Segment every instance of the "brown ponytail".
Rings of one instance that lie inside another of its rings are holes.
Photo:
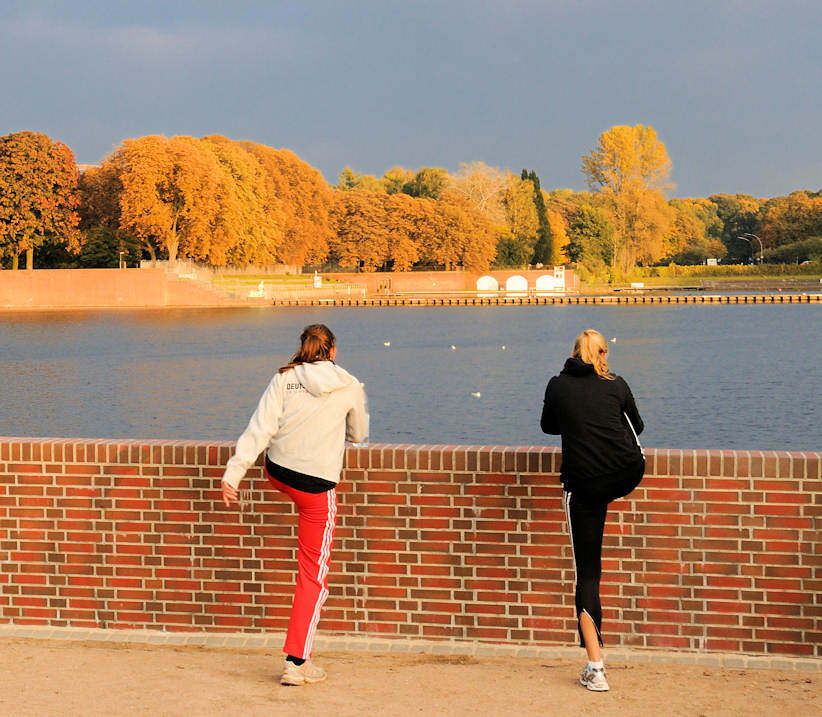
[[[331,352],[335,345],[335,336],[328,327],[322,324],[313,324],[304,328],[300,338],[301,345],[288,364],[280,368],[278,372],[283,373],[300,364],[331,360]]]
[[[584,362],[593,365],[596,372],[600,377],[610,380],[615,378],[610,372],[607,360],[608,349],[607,344],[602,334],[594,330],[584,330],[575,340],[572,356],[579,359]]]

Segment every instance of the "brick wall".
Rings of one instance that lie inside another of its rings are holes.
[[[0,623],[222,631],[285,630],[294,577],[295,523],[292,506],[267,487],[256,467],[243,487],[244,510],[225,509],[219,501],[219,480],[231,443],[0,439]],[[376,445],[348,450],[331,571],[331,591],[320,629],[381,636],[566,644],[574,642],[573,569],[557,480],[560,455],[556,448],[532,448]],[[606,644],[812,656],[822,656],[821,454],[759,452],[650,450],[646,480],[631,497],[612,504],[606,528],[602,590]]]

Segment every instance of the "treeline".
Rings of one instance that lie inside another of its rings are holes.
[[[290,151],[213,135],[204,138],[149,136],[125,141],[99,165],[79,172],[70,148],[41,134],[23,131],[0,138],[0,263],[17,269],[21,255],[31,267],[37,251],[37,266],[117,266],[121,258],[131,266],[142,258],[189,258],[216,266],[278,263],[311,267],[357,268],[362,271],[411,269],[418,266],[486,270],[491,266],[514,267],[571,263],[584,277],[624,276],[638,265],[699,264],[712,257],[727,263],[746,263],[753,259],[788,263],[822,257],[822,192],[802,191],[770,199],[720,194],[706,198],[666,199],[672,162],[652,127],[615,126],[601,135],[595,148],[581,160],[589,191],[546,190],[533,170],[516,174],[478,162],[463,165],[454,174],[432,166],[413,171],[396,165],[379,178],[344,168],[335,187],[327,185],[320,173]]]

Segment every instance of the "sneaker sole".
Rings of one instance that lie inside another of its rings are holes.
[[[325,675],[318,678],[296,677],[291,677],[283,675],[280,681],[280,685],[291,686],[300,686],[306,684],[315,684],[325,680],[327,676]]]
[[[596,687],[580,679],[579,682],[582,686],[586,687],[588,690],[598,692],[604,692],[609,691],[610,687]]]

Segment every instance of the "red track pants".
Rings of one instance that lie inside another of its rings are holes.
[[[282,483],[269,475],[268,479],[273,486],[289,496],[298,508],[298,573],[286,641],[282,652],[305,660],[310,657],[321,609],[328,595],[328,571],[337,511],[336,489],[320,493],[310,493],[298,490]]]

